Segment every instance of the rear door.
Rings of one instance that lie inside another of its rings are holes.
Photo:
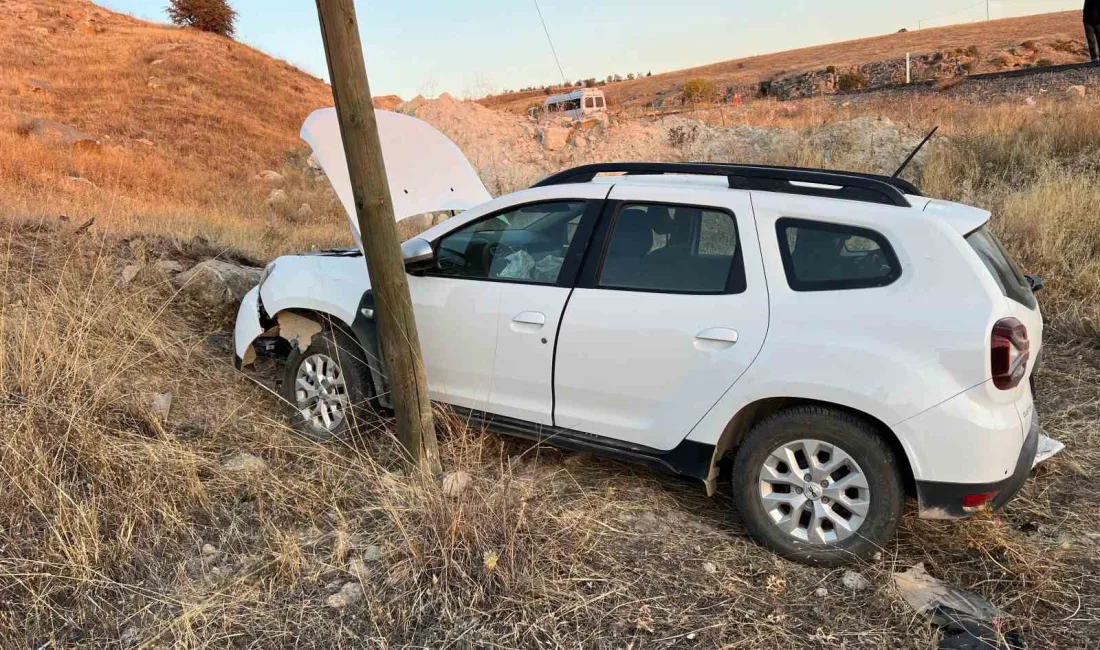
[[[746,192],[621,185],[614,186],[561,324],[556,356],[554,423],[558,426],[660,450],[674,448],[752,363],[763,344],[768,325],[768,297],[750,199]]]

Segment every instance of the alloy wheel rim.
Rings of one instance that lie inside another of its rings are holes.
[[[812,439],[787,442],[770,453],[759,470],[758,493],[765,512],[773,524],[786,534],[803,542],[820,545],[834,544],[853,536],[864,523],[869,512],[871,495],[865,473],[850,455],[834,444]]]
[[[324,354],[313,354],[302,361],[299,365],[295,381],[295,395],[298,411],[305,422],[312,427],[322,431],[331,432],[341,425],[345,420],[349,403],[347,389],[340,366],[336,361]]]

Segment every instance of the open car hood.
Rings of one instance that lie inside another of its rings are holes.
[[[407,115],[375,109],[375,112],[396,219],[401,220],[408,217],[431,212],[465,210],[488,201],[491,197],[472,166],[458,147],[444,135],[425,122]],[[361,248],[361,240],[351,184],[337,115],[335,107],[314,111],[303,124],[301,136],[311,147],[347,213],[353,235]]]

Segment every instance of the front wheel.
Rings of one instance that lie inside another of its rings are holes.
[[[293,417],[296,430],[306,437],[317,442],[326,442],[342,438],[348,434],[356,414],[366,412],[372,394],[370,370],[361,347],[349,334],[339,329],[328,329],[314,336],[306,350],[294,346],[285,364],[281,391],[282,397],[296,410]]]
[[[743,518],[754,539],[789,559],[814,565],[835,566],[868,557],[892,539],[901,516],[904,493],[901,474],[895,454],[874,428],[863,420],[843,412],[821,407],[800,407],[779,412],[754,427],[739,448],[734,461],[733,480],[735,498]]]

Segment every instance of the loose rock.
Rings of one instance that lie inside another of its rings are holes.
[[[193,299],[210,307],[219,307],[239,303],[246,293],[258,284],[263,271],[259,268],[241,266],[218,260],[208,260],[175,277],[174,282],[182,291]]]
[[[717,567],[714,563],[710,562],[703,562],[702,568],[705,573],[711,574],[715,574],[717,571]]]
[[[275,207],[287,203],[288,199],[287,193],[282,189],[274,189],[268,197],[267,204],[271,207]]]
[[[173,400],[173,396],[171,392],[165,392],[153,396],[151,402],[151,409],[154,414],[164,419],[168,417]]]
[[[355,604],[362,600],[363,592],[361,585],[357,582],[348,582],[341,588],[339,592],[328,597],[325,601],[326,605],[332,609],[343,610],[350,606]]]
[[[827,589],[823,587],[820,587],[815,590],[815,596],[819,598],[823,598],[828,597],[829,593]]]
[[[869,581],[865,577],[858,573],[851,571],[846,571],[842,578],[842,583],[845,588],[854,591],[860,591],[868,589],[871,586]]]
[[[380,561],[382,554],[381,548],[375,544],[366,548],[363,554],[363,559],[368,562],[376,562]]]
[[[201,552],[204,557],[212,557],[216,555],[218,551],[216,547],[208,543],[203,545]]]
[[[466,472],[462,471],[458,471],[447,474],[444,478],[442,484],[442,488],[445,495],[449,497],[456,497],[466,490],[472,480],[470,475]]]
[[[246,452],[236,452],[228,458],[222,463],[222,469],[229,472],[250,473],[256,473],[266,471],[268,465],[260,458]]]
[[[122,286],[125,287],[129,286],[140,270],[140,266],[136,265],[126,265],[121,274],[121,278]]]
[[[173,260],[160,260],[155,263],[154,266],[158,271],[166,275],[175,275],[180,273],[184,270],[182,264]]]
[[[264,170],[256,175],[253,180],[276,183],[284,180],[284,176],[273,170]]]

